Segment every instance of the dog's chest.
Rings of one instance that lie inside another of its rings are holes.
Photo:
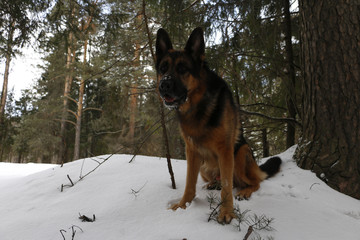
[[[211,149],[206,142],[207,141],[199,140],[199,139],[188,136],[187,136],[185,140],[187,147],[190,148],[200,156],[200,158],[204,160],[209,159],[216,159],[216,155],[214,149]]]

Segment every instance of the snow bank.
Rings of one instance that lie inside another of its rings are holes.
[[[74,182],[97,166],[106,156],[101,156],[94,159],[85,159],[66,164],[62,167],[37,164],[33,164],[27,169],[18,164],[0,164],[0,240],[32,240],[72,239],[72,225],[75,232],[74,240],[163,239],[243,239],[247,230],[245,224],[240,233],[235,226],[236,221],[224,226],[214,222],[207,221],[210,211],[207,196],[211,193],[219,195],[219,191],[209,191],[202,188],[204,184],[200,177],[197,188],[197,196],[187,209],[174,212],[167,209],[171,203],[178,201],[181,197],[184,189],[186,172],[186,162],[182,160],[172,160],[178,190],[172,189],[165,159],[151,157],[139,156],[131,163],[127,163],[131,157],[127,155],[114,155],[96,170],[72,187],[65,187],[61,193],[61,185],[71,185],[67,175]],[[299,169],[292,159],[294,147],[280,155],[283,160],[281,171],[274,177],[263,182],[260,189],[247,201],[235,201],[242,211],[249,210],[253,213],[275,219],[271,226],[276,230],[270,231],[258,231],[259,236],[254,233],[249,237],[272,237],[277,240],[316,239],[335,239],[358,240],[360,235],[360,201],[339,193],[328,187],[311,172]],[[95,222],[80,222],[79,213],[89,217],[96,216]]]

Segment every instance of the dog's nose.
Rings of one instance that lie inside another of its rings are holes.
[[[173,81],[167,80],[162,80],[160,83],[159,88],[161,92],[168,92],[172,90],[173,86]]]

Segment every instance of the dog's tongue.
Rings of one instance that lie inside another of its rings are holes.
[[[173,98],[169,96],[165,96],[164,99],[165,97],[165,101],[171,103],[175,101],[175,98]]]

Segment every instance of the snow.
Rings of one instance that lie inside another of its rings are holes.
[[[172,189],[165,159],[138,155],[132,163],[128,163],[132,156],[126,155],[114,155],[80,160],[66,164],[62,167],[56,165],[34,164],[20,164],[0,163],[0,240],[52,240],[73,239],[77,240],[160,239],[178,240],[185,239],[243,239],[247,231],[247,226],[243,225],[240,232],[237,228],[235,219],[230,225],[221,225],[214,221],[207,222],[210,212],[207,196],[211,193],[219,196],[219,191],[210,191],[202,188],[205,183],[199,178],[196,197],[186,210],[171,211],[166,208],[180,199],[184,189],[186,174],[186,162],[182,160],[172,160],[177,186],[176,190]],[[330,239],[360,240],[360,201],[337,192],[330,188],[312,173],[298,168],[292,158],[294,147],[279,155],[283,160],[281,171],[275,176],[261,183],[261,188],[247,201],[233,201],[240,206],[241,211],[250,210],[250,214],[264,215],[275,220],[271,224],[273,231],[262,230],[251,234],[249,239],[266,239],[270,237],[277,240]],[[103,159],[111,157],[94,171],[79,182],[79,177],[94,169]],[[82,222],[79,218],[79,214],[92,218],[96,217],[95,222]],[[67,176],[76,184],[72,187],[68,187],[71,183]],[[62,193],[60,185],[66,185]],[[72,227],[76,232],[72,239]]]

